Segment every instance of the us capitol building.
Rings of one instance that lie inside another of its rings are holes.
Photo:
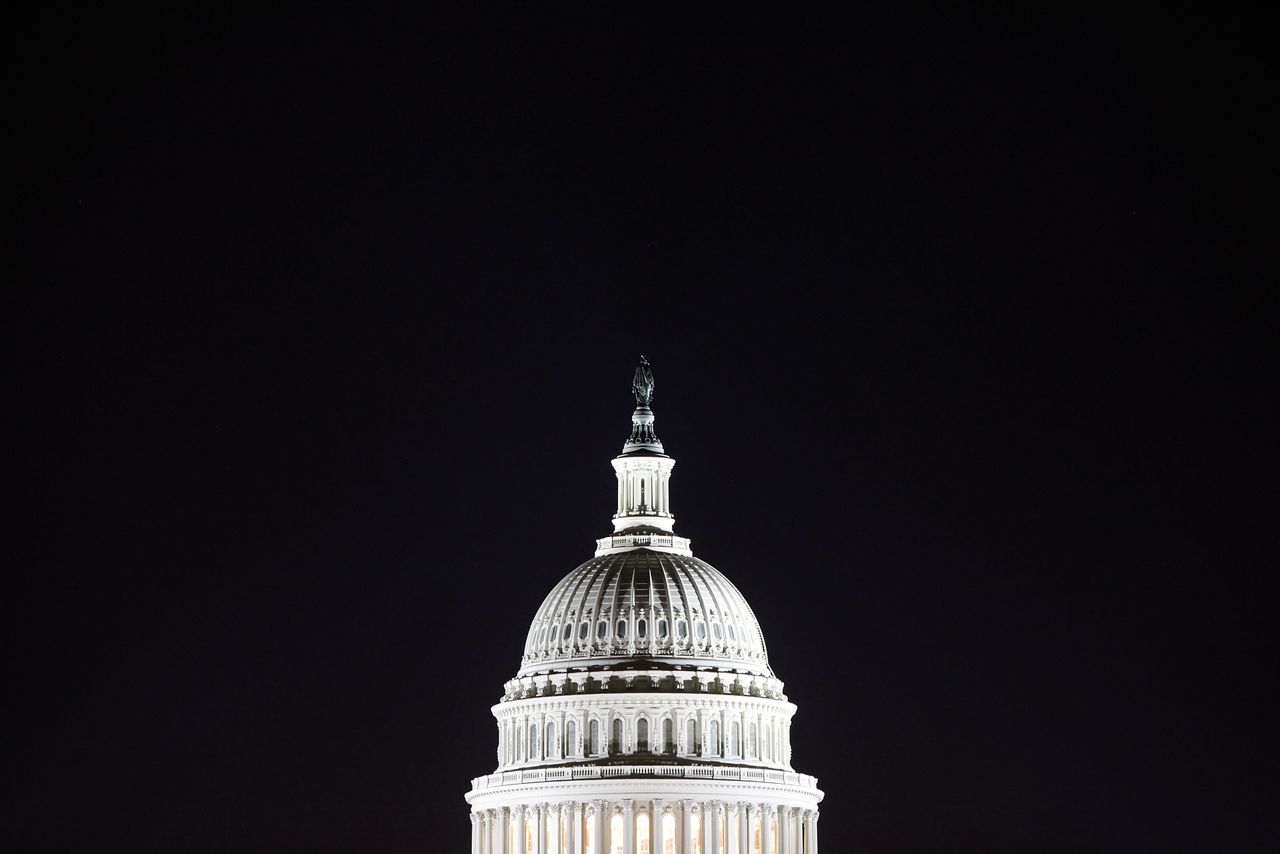
[[[643,357],[632,384],[636,402],[630,437],[612,463],[617,476],[617,506],[612,534],[597,540],[595,556],[567,574],[546,597],[530,624],[520,668],[493,709],[498,731],[496,772],[474,779],[466,797],[471,806],[472,854],[816,854],[819,790],[814,779],[791,768],[790,725],[795,709],[769,666],[762,630],[742,594],[719,570],[693,556],[689,539],[674,534],[669,485],[674,464],[654,432],[652,372]]]

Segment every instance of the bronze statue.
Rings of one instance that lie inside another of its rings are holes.
[[[652,398],[655,385],[652,373],[649,366],[649,362],[646,357],[642,355],[633,379],[633,391],[637,404],[643,406],[648,406]]]

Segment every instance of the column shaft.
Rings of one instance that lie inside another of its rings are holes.
[[[772,818],[775,813],[768,805],[762,805],[760,813],[760,817],[762,832],[762,854],[774,854],[773,838],[770,832],[770,823]]]
[[[635,854],[635,827],[634,800],[628,799],[623,802],[623,820],[624,824],[623,835],[623,850],[624,854]]]

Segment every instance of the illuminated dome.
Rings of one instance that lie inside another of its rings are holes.
[[[472,854],[817,854],[818,805],[823,797],[815,778],[792,769],[790,731],[795,709],[770,667],[758,619],[738,589],[716,568],[693,556],[689,539],[675,534],[669,486],[674,464],[654,431],[652,373],[643,357],[631,384],[636,401],[630,436],[612,462],[618,485],[612,533],[596,540],[595,555],[557,582],[539,607],[527,633],[521,667],[491,710],[497,725],[497,769],[471,781]]]
[[[725,662],[722,668],[771,677],[763,638],[754,614],[737,588],[718,570],[696,557],[637,549],[594,557],[568,574],[547,596],[533,621],[526,643],[520,675],[567,667],[616,667],[629,658],[644,659],[650,668],[657,662],[702,665]]]

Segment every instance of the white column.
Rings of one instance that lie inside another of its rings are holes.
[[[588,854],[607,854],[607,842],[605,834],[608,826],[605,813],[608,801],[598,800],[595,803],[595,817],[594,850]]]
[[[539,854],[547,854],[546,838],[547,836],[547,817],[548,805],[544,803],[536,806],[537,815],[536,822],[536,831],[535,851]]]
[[[575,801],[571,807],[569,819],[569,854],[582,854],[583,822],[583,806],[581,802]]]
[[[805,854],[817,854],[818,850],[817,835],[817,830],[818,810],[811,810],[806,813],[807,839],[807,846]]]
[[[794,854],[794,849],[791,843],[791,838],[790,829],[788,821],[788,814],[789,810],[783,806],[777,807],[777,816],[779,832],[779,844],[780,854]]]
[[[710,846],[704,854],[719,854],[720,848],[721,826],[723,816],[724,806],[722,802],[716,801],[711,804],[711,833],[709,834]]]
[[[761,806],[760,816],[762,831],[762,854],[774,854],[773,849],[773,841],[770,832],[770,821],[774,814],[774,810],[766,804]]]
[[[739,854],[752,854],[751,849],[751,838],[750,834],[752,810],[749,804],[744,802],[739,804]]]
[[[634,803],[633,799],[627,799],[623,801],[623,820],[624,824],[623,841],[623,848],[624,854],[635,854],[635,824]]]
[[[507,854],[506,838],[507,834],[508,818],[508,808],[502,807],[496,811],[495,820],[495,829],[493,849],[493,854]]]
[[[740,820],[740,805],[737,801],[726,805],[726,818],[725,832],[726,836],[725,843],[726,854],[739,854],[739,835],[738,827]]]
[[[663,854],[663,838],[662,833],[663,807],[661,799],[650,800],[649,814],[650,830],[649,836],[651,854]]]
[[[714,806],[712,802],[704,801],[701,807],[701,824],[702,846],[703,854],[718,854],[712,843],[712,836],[714,820]]]
[[[682,844],[678,854],[693,854],[692,818],[692,800],[686,799],[682,801]]]

